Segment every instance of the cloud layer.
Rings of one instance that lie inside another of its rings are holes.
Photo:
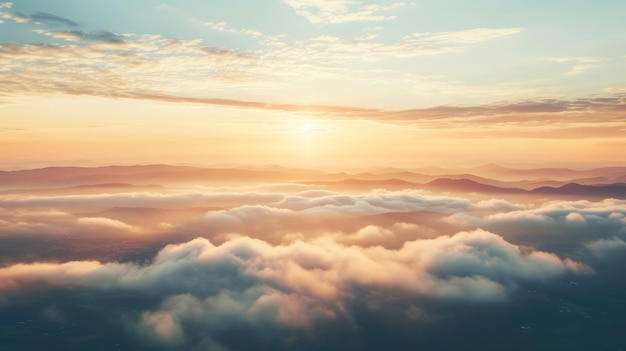
[[[209,335],[221,331],[218,322],[224,319],[232,322],[260,326],[270,324],[269,328],[304,329],[325,320],[350,317],[345,306],[365,291],[376,291],[395,298],[414,295],[446,300],[491,302],[506,300],[510,292],[523,283],[548,281],[567,274],[584,274],[590,269],[569,259],[563,260],[552,254],[535,251],[524,251],[495,234],[483,231],[473,231],[427,240],[407,241],[400,250],[390,250],[379,247],[364,248],[342,245],[329,238],[320,238],[313,241],[274,246],[258,239],[236,238],[217,246],[205,239],[199,238],[183,244],[166,246],[147,266],[117,263],[81,262],[18,264],[0,269],[0,296],[10,301],[12,294],[56,287],[151,292],[158,292],[164,299],[157,310],[143,312],[136,327],[139,332],[148,333],[166,344],[186,345],[187,331],[205,327]]]
[[[333,345],[332,329],[353,341],[362,339],[361,331],[382,337],[390,333],[373,327],[367,321],[381,319],[400,328],[415,327],[446,331],[463,310],[510,309],[529,298],[531,302],[541,297],[532,291],[574,286],[579,281],[592,282],[607,275],[605,266],[619,261],[626,236],[626,203],[621,200],[544,202],[526,197],[527,203],[488,198],[475,199],[427,194],[413,190],[395,191],[376,190],[367,193],[349,194],[295,185],[283,184],[239,188],[204,188],[107,194],[63,195],[9,194],[0,201],[1,237],[4,261],[0,270],[0,309],[34,293],[52,297],[75,293],[90,296],[113,296],[124,307],[114,308],[103,318],[115,321],[114,328],[140,346],[166,350],[185,348],[238,350],[261,349],[301,349],[314,338],[320,347]],[[55,304],[40,306],[48,323],[58,323],[76,307]],[[247,343],[231,336],[234,331],[248,333]]]

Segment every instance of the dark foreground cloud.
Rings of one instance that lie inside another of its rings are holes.
[[[423,298],[460,303],[500,303],[508,301],[521,284],[546,283],[564,276],[587,274],[592,270],[585,265],[550,253],[523,249],[508,242],[498,235],[483,231],[473,231],[431,239],[406,242],[402,248],[394,251],[377,246],[367,248],[341,245],[331,237],[323,237],[307,242],[299,241],[289,245],[271,245],[263,241],[246,237],[236,238],[217,246],[202,237],[183,244],[167,246],[147,265],[82,261],[59,263],[18,264],[0,269],[0,295],[6,304],[20,294],[49,289],[87,289],[101,291],[133,291],[161,297],[160,305],[135,315],[129,328],[132,332],[161,346],[184,347],[229,347],[219,341],[227,330],[251,329],[255,332],[286,330],[288,334],[310,330],[324,321],[349,320],[354,319],[348,306],[372,294],[395,300]],[[416,309],[410,318],[421,318]]]

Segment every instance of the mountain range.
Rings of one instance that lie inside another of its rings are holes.
[[[609,167],[586,170],[574,170],[563,168],[514,169],[493,165],[487,165],[470,169],[456,169],[461,173],[454,173],[455,169],[446,169],[435,167],[408,170],[393,168],[387,168],[354,173],[338,172],[333,173],[309,169],[297,169],[278,166],[258,167],[207,168],[184,166],[158,165],[137,165],[132,166],[78,167],[56,167],[11,171],[0,171],[0,194],[23,193],[48,194],[82,192],[148,191],[163,186],[181,184],[218,185],[292,182],[325,186],[331,188],[373,189],[378,188],[393,190],[410,188],[442,192],[487,194],[539,194],[547,196],[571,196],[601,198],[609,197],[626,199],[626,167]]]

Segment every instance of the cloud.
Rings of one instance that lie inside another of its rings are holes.
[[[375,190],[368,194],[364,195],[346,195],[336,193],[310,197],[305,195],[312,194],[309,192],[287,196],[275,205],[280,208],[284,208],[306,212],[319,208],[323,210],[339,211],[343,208],[347,208],[347,213],[353,213],[357,214],[366,213],[377,213],[381,211],[408,212],[419,211],[454,212],[471,206],[471,202],[466,199],[453,197],[426,195],[419,191],[406,190],[402,191],[395,191]]]
[[[38,233],[45,233],[48,235],[53,235],[66,233],[66,229],[75,225],[75,218],[70,214],[62,211],[50,209],[6,209],[0,206],[0,236],[14,234],[22,235]]]
[[[246,205],[238,206],[224,210],[212,211],[206,214],[203,219],[190,225],[197,230],[209,229],[223,233],[238,232],[262,237],[266,240],[279,241],[288,232],[300,231],[313,233],[321,229],[336,230],[350,230],[360,217],[395,213],[417,213],[422,212],[447,214],[471,208],[471,202],[465,199],[450,197],[430,196],[421,194],[417,192],[395,192],[379,191],[364,195],[352,195],[334,194],[311,197],[299,195],[286,195],[279,201],[264,204]]]
[[[121,221],[111,219],[107,218],[97,217],[84,217],[78,219],[77,222],[80,225],[91,227],[105,227],[117,229],[129,232],[142,232],[141,228],[134,226],[128,224]]]
[[[236,84],[269,84],[266,77],[274,77],[271,84],[299,75],[300,67],[308,67],[303,74],[338,74],[337,65],[363,56],[392,55],[408,56],[461,49],[469,42],[512,33],[496,29],[441,34],[431,33],[389,44],[366,41],[349,43],[341,40],[320,39],[284,48],[275,48],[262,55],[207,46],[198,41],[171,40],[155,36],[131,37],[105,32],[99,34],[80,32],[39,32],[43,34],[77,40],[80,45],[73,46],[54,44],[38,45],[0,44],[0,75],[3,81],[1,90],[7,97],[25,94],[57,94],[84,95],[174,103],[199,104],[247,109],[282,111],[311,115],[321,118],[344,119],[356,118],[403,124],[412,124],[470,138],[493,134],[525,138],[619,138],[624,136],[625,98],[622,94],[566,100],[552,99],[529,100],[471,106],[443,106],[398,111],[346,106],[312,105],[185,96],[177,93],[176,88],[166,86],[175,77],[185,77],[188,88],[218,84],[222,88],[224,82]],[[482,133],[463,132],[463,127],[486,127]],[[335,67],[328,71],[325,67]]]
[[[77,22],[53,14],[42,12],[37,12],[33,14],[26,14],[19,12],[14,12],[11,17],[15,21],[19,23],[31,23],[39,25],[58,26],[77,27],[81,26]]]
[[[254,333],[276,333],[276,329],[280,330],[283,337],[296,331],[306,328],[319,321],[334,319],[336,312],[320,304],[314,300],[300,295],[286,293],[267,287],[254,287],[240,292],[232,291],[224,291],[216,295],[204,299],[185,294],[170,297],[163,302],[158,310],[144,312],[136,329],[140,333],[148,336],[158,342],[180,347],[193,342],[208,346],[212,350],[225,350],[224,339],[231,329],[247,329]]]
[[[0,269],[0,275],[2,279],[0,283],[0,291],[4,293],[21,290],[21,289],[32,285],[49,286],[78,286],[82,285],[89,286],[99,286],[102,284],[96,284],[97,281],[105,282],[102,279],[106,276],[110,276],[111,273],[115,274],[116,269],[112,266],[106,267],[98,262],[92,261],[84,261],[80,262],[69,262],[60,264],[48,263],[26,264],[18,264]],[[4,297],[2,293],[0,300]]]
[[[79,30],[59,31],[35,30],[39,33],[62,42],[42,45],[22,44],[0,44],[0,75],[3,81],[2,92],[9,96],[18,96],[24,94],[55,94],[84,95],[156,101],[203,104],[221,106],[318,114],[326,118],[360,118],[396,122],[433,123],[441,118],[458,118],[460,114],[496,115],[499,111],[493,107],[458,108],[452,107],[399,111],[391,111],[347,106],[303,105],[227,99],[216,97],[186,96],[179,91],[182,84],[188,92],[198,87],[204,90],[212,86],[221,89],[235,89],[240,86],[292,85],[296,76],[298,82],[321,79],[346,79],[350,73],[341,66],[367,57],[375,61],[387,57],[404,58],[453,52],[482,41],[508,37],[520,32],[521,28],[478,28],[449,32],[413,33],[393,42],[380,41],[370,35],[349,40],[326,37],[320,37],[288,42],[253,31],[233,28],[222,22],[204,24],[216,30],[251,35],[267,45],[260,49],[248,52],[211,46],[199,40],[183,40],[169,39],[156,35],[119,34],[109,31],[88,32]],[[359,79],[378,80],[376,70],[359,73]],[[389,81],[389,70],[384,72],[385,81]],[[406,75],[398,75],[397,79],[406,79]]]
[[[554,201],[548,202],[536,208],[491,214],[486,218],[520,218],[529,215],[536,215],[542,218],[560,219],[571,222],[584,222],[585,218],[594,219],[603,219],[612,221],[618,219],[619,215],[626,212],[626,201],[614,199],[606,199],[596,202],[583,200],[575,201]]]
[[[293,194],[274,192],[248,191],[248,192],[209,190],[205,191],[153,192],[132,192],[112,194],[99,194],[44,196],[38,195],[32,196],[10,195],[0,200],[0,205],[6,208],[53,207],[92,209],[104,209],[112,207],[150,207],[173,208],[180,206],[200,206],[210,203],[215,207],[230,206],[234,207],[218,213],[230,213],[264,206],[271,210],[296,211],[306,213],[351,214],[356,215],[389,212],[405,212],[425,210],[448,213],[471,207],[471,201],[462,198],[442,196],[426,195],[418,191],[389,191],[379,190],[363,195],[349,195],[332,192],[302,192]],[[255,204],[241,206],[241,204]]]
[[[528,207],[526,205],[520,204],[512,203],[503,199],[490,199],[488,200],[482,200],[476,203],[475,206],[476,208],[483,209],[489,211],[494,211],[498,212],[503,211],[507,211],[522,210]]]
[[[184,76],[186,86],[190,88],[202,85],[206,87],[207,82],[242,81],[253,81],[256,58],[237,51],[212,48],[202,44],[199,40],[186,41],[182,40],[164,39],[158,36],[146,35],[134,37],[105,31],[95,32],[69,31],[37,31],[42,34],[63,40],[63,43],[38,45],[18,44],[0,44],[0,61],[3,67],[0,73],[5,84],[1,92],[10,95],[20,95],[26,93],[47,94],[56,93],[141,99],[151,95],[145,87],[161,87],[161,91],[172,91],[166,86]],[[77,45],[67,45],[68,39]]]
[[[248,51],[221,47],[199,40],[176,40],[154,35],[121,34],[110,31],[54,30],[39,29],[35,32],[49,37],[52,44],[0,44],[0,78],[3,82],[0,93],[9,98],[28,94],[45,95],[66,94],[191,104],[201,104],[239,108],[290,112],[322,118],[346,119],[355,118],[402,124],[414,124],[456,137],[473,138],[487,136],[522,138],[621,138],[625,136],[624,117],[626,112],[624,96],[618,88],[610,90],[610,95],[569,100],[557,99],[536,99],[520,100],[520,96],[538,93],[535,89],[524,89],[501,86],[484,87],[432,77],[409,76],[384,64],[386,59],[402,60],[420,56],[453,53],[483,42],[513,37],[525,29],[517,27],[490,28],[482,27],[440,32],[418,32],[383,40],[375,35],[385,29],[376,27],[353,38],[340,38],[327,35],[290,40],[285,37],[269,36],[255,30],[231,27],[227,22],[200,22],[213,30],[250,36],[261,43],[257,49]],[[322,80],[346,80],[350,79],[373,83],[416,85],[421,94],[457,93],[482,99],[516,99],[508,102],[468,106],[440,106],[429,108],[390,110],[355,106],[282,103],[278,100],[269,101],[228,99],[239,93],[241,88],[262,89],[266,88],[291,90]],[[289,5],[329,23],[340,19],[351,20],[359,13],[387,16],[408,3],[399,2],[389,5],[368,5],[345,0],[323,1],[290,0]],[[598,57],[553,57],[546,60],[562,65],[572,65],[573,75],[605,60]],[[38,17],[41,23],[64,23],[52,15],[22,15],[22,22]],[[344,69],[356,62],[363,62],[363,57],[368,59],[367,67],[358,72]],[[188,93],[192,91],[219,91],[221,96]],[[466,127],[487,127],[480,133],[469,131]]]
[[[566,74],[571,76],[578,75],[595,68],[599,67],[599,65],[591,64],[578,64],[580,65],[575,65],[571,67],[571,68]]]
[[[603,61],[603,59],[598,57],[559,57],[555,58],[551,58],[548,60],[555,62],[562,63],[567,62],[571,62],[592,63],[599,62]]]
[[[96,41],[115,44],[120,44],[125,43],[125,36],[114,33],[107,31],[86,32],[77,30],[69,31],[56,31],[34,30],[34,32],[48,36],[53,38],[62,39],[69,41],[87,40],[88,41]]]
[[[556,246],[574,248],[584,247],[588,242],[626,235],[626,226],[623,217],[626,213],[626,204],[625,200],[606,199],[601,201],[551,201],[526,209],[488,213],[480,217],[479,212],[471,213],[467,212],[454,214],[448,217],[448,220],[465,226],[469,225],[501,233],[508,239],[517,242],[526,242],[530,240],[536,248],[548,248]]]
[[[252,56],[245,55],[241,53],[239,53],[233,50],[229,50],[221,49],[210,47],[204,47],[200,49],[200,50],[210,55],[218,56],[222,56],[227,58],[230,57],[234,57],[248,59],[254,59],[254,57]]]
[[[433,33],[429,32],[425,33],[414,33],[405,37],[406,42],[418,44],[429,44],[435,46],[457,44],[470,44],[485,41],[491,39],[507,37],[517,34],[524,30],[521,28],[478,28],[474,29],[450,32],[437,32]]]
[[[12,7],[12,3],[10,2],[3,2],[1,3],[0,4],[0,24],[5,22],[2,19],[2,18],[7,19],[11,19],[12,17],[11,13],[7,12],[4,10],[2,9],[9,9]]]
[[[221,291],[244,292],[247,288],[261,287],[314,300],[330,309],[343,299],[349,298],[356,289],[381,289],[390,294],[413,294],[464,301],[495,301],[507,298],[509,292],[522,282],[544,282],[568,273],[585,273],[588,269],[582,264],[544,252],[523,250],[495,234],[480,230],[430,239],[408,241],[398,250],[375,247],[365,248],[341,245],[329,237],[306,242],[298,241],[288,245],[271,245],[261,240],[244,237],[235,238],[217,246],[205,239],[200,238],[178,245],[169,245],[160,251],[150,264],[143,266],[127,263],[102,263],[90,261],[51,263],[18,264],[0,269],[0,294],[4,295],[25,289],[60,286],[89,287],[100,289],[136,289],[148,291],[159,291],[167,295],[187,293],[196,296],[214,296]]]
[[[601,239],[596,241],[590,242],[585,245],[595,256],[601,259],[605,259],[609,258],[614,255],[617,255],[626,251],[626,242],[618,237],[611,237],[613,238]]]
[[[6,195],[0,204],[0,295],[2,306],[12,306],[35,293],[48,298],[35,308],[50,323],[73,320],[72,304],[57,303],[80,295],[106,311],[106,322],[135,336],[143,348],[192,349],[264,349],[307,349],[303,345],[317,339],[325,346],[337,335],[362,339],[362,333],[390,336],[379,325],[400,328],[449,331],[451,323],[476,323],[477,316],[494,309],[510,317],[509,310],[537,308],[530,291],[546,291],[552,294],[557,289],[573,289],[567,282],[575,279],[582,286],[605,277],[602,264],[610,265],[624,249],[626,202],[622,200],[535,202],[521,205],[502,199],[487,199],[474,202],[458,197],[427,195],[414,190],[396,191],[379,190],[361,194],[348,194],[283,185],[278,188],[271,186],[243,188],[199,188],[192,191],[58,196]],[[200,208],[186,213],[188,206],[207,205],[224,207],[206,212]],[[164,220],[173,224],[164,235],[157,227]],[[139,228],[144,235],[116,236]],[[445,218],[467,222],[461,225],[450,225]],[[130,246],[131,255],[118,255]],[[96,311],[89,318],[104,318]],[[27,229],[6,234],[19,226]],[[15,256],[19,250],[25,257]]]
[[[252,191],[242,192],[227,190],[223,191],[213,190],[166,192],[137,192],[115,193],[45,196],[31,196],[11,195],[0,199],[3,208],[26,208],[30,207],[69,208],[88,210],[102,210],[113,207],[150,207],[169,208],[202,206],[208,203],[214,207],[239,205],[245,203],[265,204],[283,200],[286,195],[285,193]]]
[[[64,291],[87,291],[91,300],[103,293],[128,294],[157,302],[134,312],[124,311],[124,324],[143,341],[154,346],[189,349],[209,344],[212,349],[227,349],[238,343],[229,336],[235,331],[246,333],[254,345],[265,336],[271,337],[272,345],[289,340],[302,340],[303,335],[314,335],[326,326],[361,328],[364,313],[376,313],[379,304],[412,306],[407,317],[418,322],[429,317],[428,306],[439,303],[467,306],[505,303],[527,284],[538,285],[554,283],[590,271],[584,265],[548,252],[535,251],[512,244],[495,234],[479,230],[430,239],[408,241],[398,249],[389,249],[378,246],[364,247],[340,244],[330,236],[283,245],[272,245],[264,241],[247,237],[238,237],[217,245],[203,238],[164,247],[152,260],[143,264],[87,261],[52,263],[13,264],[0,269],[0,297],[7,304],[18,296],[28,296],[29,292]],[[357,236],[366,232],[398,229],[365,227]]]
[[[565,217],[566,221],[578,223],[585,223],[586,221],[584,217],[579,213],[575,212],[571,212]]]
[[[284,60],[291,60],[300,64],[309,64],[321,65],[330,67],[345,63],[356,62],[362,62],[364,57],[371,61],[377,61],[387,57],[402,58],[449,53],[461,50],[473,44],[493,39],[509,37],[522,31],[522,28],[478,28],[449,32],[437,32],[413,33],[393,42],[373,41],[377,38],[369,35],[352,39],[347,39],[326,35],[318,36],[306,41],[297,42],[295,46],[291,45],[279,48],[267,53],[268,56],[280,62]]]
[[[421,115],[425,118],[454,118],[466,116],[476,116],[493,117],[485,120],[494,123],[513,123],[512,115],[524,115],[523,121],[539,121],[551,118],[560,121],[568,117],[564,112],[587,112],[604,112],[609,114],[612,112],[619,116],[626,107],[626,100],[623,96],[617,95],[616,96],[592,98],[582,98],[574,100],[565,100],[549,99],[534,101],[525,101],[510,103],[503,103],[477,106],[465,107],[444,106],[427,109],[399,111],[396,118],[417,118]],[[586,116],[582,115],[579,121],[586,122]],[[593,118],[591,113],[589,118]]]
[[[310,23],[317,24],[335,24],[353,22],[374,22],[391,20],[396,17],[387,13],[409,5],[403,2],[398,2],[387,5],[372,4],[364,5],[356,1],[340,0],[284,0],[285,4],[293,8],[297,14],[306,18]]]
[[[626,230],[624,219],[626,208],[623,200],[583,201],[557,201],[531,205],[516,204],[500,199],[482,200],[475,202],[459,197],[428,195],[415,190],[393,191],[378,190],[356,195],[325,191],[301,191],[301,187],[279,189],[294,191],[284,192],[268,186],[257,189],[200,189],[191,191],[135,192],[106,194],[60,195],[50,196],[9,194],[0,200],[2,224],[0,233],[12,234],[20,233],[38,236],[64,233],[80,237],[82,232],[100,236],[122,232],[143,233],[160,237],[176,237],[186,240],[200,233],[218,242],[231,239],[233,233],[252,236],[274,244],[305,240],[329,234],[339,234],[338,242],[363,246],[380,245],[390,248],[399,248],[405,240],[431,237],[464,229],[481,228],[503,233],[507,239],[521,239],[525,234],[534,237],[540,233],[549,233],[551,239],[574,244],[616,235]],[[403,222],[412,229],[397,227]],[[153,221],[151,216],[158,216],[161,220]],[[589,233],[591,227],[599,229]],[[57,209],[51,212],[43,209]]]
[[[343,241],[352,241],[358,243],[363,246],[368,246],[383,245],[388,242],[394,237],[394,231],[384,228],[378,226],[370,225],[361,229],[354,234],[350,236],[343,238],[342,237]]]
[[[239,29],[228,26],[226,22],[223,21],[219,22],[204,22],[195,20],[198,22],[212,29],[220,32],[231,33],[235,33],[244,35],[248,35],[256,38],[260,38],[264,36],[264,34],[256,30],[248,29]]]
[[[241,108],[295,112],[314,114],[317,118],[348,119],[355,118],[393,123],[414,124],[447,131],[466,138],[474,138],[492,134],[520,138],[620,138],[626,135],[623,126],[626,115],[626,99],[620,95],[600,98],[583,98],[575,100],[554,100],[530,101],[461,107],[453,106],[443,106],[431,108],[396,111],[339,106],[280,104],[222,99],[193,98],[153,94],[117,94],[118,97],[179,103],[192,103]],[[482,133],[470,132],[460,134],[456,129],[460,127],[480,127],[487,127]],[[536,124],[541,124],[543,128],[536,128]],[[448,121],[455,121],[452,127]],[[575,118],[576,124],[570,124]],[[528,130],[523,127],[533,128]]]
[[[238,108],[268,110],[295,112],[320,113],[321,114],[328,113],[338,117],[342,116],[349,117],[364,117],[375,115],[380,111],[374,109],[347,107],[340,106],[312,105],[278,104],[255,101],[245,101],[228,99],[212,98],[198,98],[140,92],[130,92],[126,93],[118,93],[113,96],[122,98],[179,103],[191,103],[220,106],[225,106]]]
[[[597,63],[604,61],[602,58],[596,57],[558,57],[556,58],[550,58],[549,61],[560,63],[571,63],[573,64],[570,69],[566,74],[572,76],[581,74],[587,71],[601,66]]]
[[[23,235],[30,240],[55,235],[59,247],[47,255],[36,241],[32,245],[41,257],[68,257],[77,258],[90,257],[87,250],[83,256],[78,248],[88,244],[89,239],[109,242],[125,233],[138,233],[145,234],[133,238],[146,243],[157,243],[165,238],[180,240],[188,240],[200,234],[218,242],[231,239],[234,233],[260,238],[273,244],[292,242],[299,239],[307,239],[331,233],[346,233],[346,240],[338,239],[342,242],[363,245],[380,244],[390,248],[396,248],[402,245],[403,240],[435,235],[436,229],[450,225],[439,223],[439,219],[448,214],[472,209],[472,203],[464,198],[426,195],[416,191],[375,191],[360,195],[350,195],[327,191],[301,191],[302,187],[286,187],[281,184],[280,189],[291,189],[295,193],[279,192],[273,186],[253,187],[260,190],[230,189],[201,189],[193,191],[135,192],[124,193],[46,196],[9,194],[0,200],[0,235]],[[363,233],[351,236],[361,228],[364,220],[373,225],[391,225],[398,236],[390,236],[388,241]],[[394,224],[394,215],[412,214],[405,227]],[[22,256],[7,251],[5,260],[12,261]],[[421,224],[419,228],[411,227],[417,221]],[[55,209],[54,215],[43,209]],[[95,257],[109,257],[97,253]]]

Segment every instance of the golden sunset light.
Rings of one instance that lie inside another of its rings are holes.
[[[298,0],[162,1],[0,0],[0,351],[49,350],[206,351],[473,350],[625,350],[626,282],[626,74],[626,2],[615,0],[492,1],[488,0]]]

